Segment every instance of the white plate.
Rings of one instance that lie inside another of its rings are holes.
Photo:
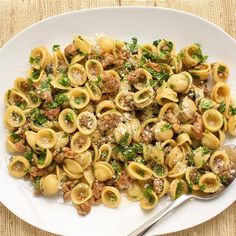
[[[163,38],[168,38],[176,42],[178,50],[185,45],[196,41],[201,44],[205,54],[209,55],[209,61],[225,61],[229,66],[231,70],[229,81],[233,96],[236,92],[236,59],[235,55],[236,49],[236,42],[220,28],[205,20],[190,14],[175,10],[156,8],[147,8],[121,7],[117,8],[94,9],[74,12],[52,17],[36,24],[23,31],[7,43],[0,51],[0,62],[1,68],[0,72],[1,84],[0,88],[1,98],[0,116],[3,117],[4,110],[3,95],[6,90],[13,85],[14,78],[21,75],[25,75],[25,71],[29,66],[28,61],[30,50],[39,45],[45,45],[51,48],[53,44],[60,44],[62,48],[71,42],[74,35],[79,34],[94,37],[95,34],[104,33],[112,36],[117,39],[128,40],[135,36],[142,42],[151,42],[156,39]],[[138,205],[124,199],[119,209],[113,210],[101,206],[93,208],[91,213],[85,217],[78,216],[75,209],[69,204],[64,204],[58,199],[49,199],[34,196],[30,184],[23,180],[18,181],[8,176],[7,167],[9,156],[5,148],[5,139],[6,131],[1,121],[0,134],[1,138],[0,163],[0,198],[2,203],[16,215],[27,222],[39,228],[55,233],[65,235],[91,235],[102,236],[107,235],[120,236],[126,235],[153,215],[165,204],[165,200],[161,202],[161,206],[149,213],[143,213]],[[208,202],[190,201],[181,207],[146,234],[148,235],[168,233],[185,229],[201,223],[214,217],[236,200],[235,190],[236,182],[219,198]],[[235,142],[235,138],[227,142]]]

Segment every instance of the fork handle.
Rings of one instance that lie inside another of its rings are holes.
[[[176,208],[181,205],[186,201],[191,198],[191,195],[182,195],[182,196],[177,199],[178,200],[173,201],[165,208],[160,212],[138,228],[129,234],[127,235],[130,236],[141,236],[145,234],[149,229],[157,223],[161,221],[162,217],[163,218],[169,213]]]

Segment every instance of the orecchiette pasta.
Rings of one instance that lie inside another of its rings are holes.
[[[132,43],[119,41],[107,36],[98,37],[95,43],[90,42],[82,36],[76,36],[64,50],[58,45],[54,45],[52,54],[43,46],[34,48],[30,54],[30,66],[25,76],[16,78],[13,88],[7,90],[4,97],[6,107],[4,123],[9,131],[6,138],[7,150],[14,155],[9,162],[8,169],[11,176],[28,178],[32,182],[36,192],[46,196],[51,196],[62,192],[64,201],[71,200],[79,214],[86,215],[90,210],[92,205],[96,205],[102,202],[106,207],[117,208],[121,202],[121,192],[125,192],[128,199],[132,201],[139,201],[142,209],[147,210],[154,208],[162,197],[169,194],[173,200],[190,190],[214,193],[232,177],[232,166],[230,155],[221,149],[226,138],[226,133],[236,137],[236,106],[231,96],[230,87],[225,83],[229,77],[229,67],[223,62],[209,63],[203,54],[200,45],[196,43],[186,46],[178,53],[174,42],[164,39],[156,40],[152,43],[139,45],[136,38],[132,38]],[[215,84],[209,89],[207,81],[212,76]]]

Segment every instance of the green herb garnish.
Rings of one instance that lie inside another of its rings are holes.
[[[158,46],[158,45],[161,41],[161,39],[157,39],[159,40],[154,40],[153,43],[154,46]]]
[[[119,142],[119,145],[124,146],[124,147],[127,146],[129,138],[129,134],[127,131],[124,136],[123,136]]]
[[[41,111],[37,108],[35,108],[31,111],[30,116],[32,120],[33,120],[35,124],[40,125],[44,124],[48,120],[46,116],[41,114]]]
[[[34,59],[34,57],[30,57],[29,62],[31,64],[39,64],[40,60],[40,58],[39,57],[35,57]]]
[[[43,165],[45,162],[46,156],[46,152],[41,152],[43,153],[40,153],[38,157],[38,161],[37,161],[39,165]]]
[[[59,49],[60,49],[60,45],[53,45],[52,50],[55,51]]]
[[[137,48],[138,50],[137,43],[138,42],[136,37],[133,37],[132,39],[132,43],[125,43],[131,52],[132,54],[137,53]]]
[[[33,160],[33,152],[31,150],[27,150],[24,155],[25,158],[31,163]]]
[[[207,110],[211,108],[212,106],[212,101],[210,100],[205,100],[201,101],[201,104],[200,105],[202,109]]]
[[[21,136],[18,134],[14,132],[11,134],[11,136],[14,140],[15,143],[20,141],[21,140]]]
[[[225,111],[226,107],[226,106],[225,102],[221,102],[218,108],[219,112],[223,113]]]
[[[58,80],[59,84],[60,84],[65,87],[69,87],[71,84],[71,83],[70,79],[66,76],[63,76]]]
[[[153,168],[153,171],[159,176],[163,176],[165,174],[165,170],[163,166],[161,165],[156,164]]]
[[[236,115],[236,107],[229,106],[229,109],[232,116]]]
[[[226,67],[221,65],[218,67],[218,73],[224,73],[226,69]]]
[[[207,55],[203,56],[201,48],[199,44],[196,44],[198,47],[197,51],[195,51],[193,52],[191,57],[195,60],[199,62],[197,63],[204,63],[208,58],[208,56]]]
[[[86,98],[84,95],[81,95],[75,98],[75,103],[79,105],[84,103]]]
[[[152,203],[155,201],[155,198],[153,194],[153,190],[152,186],[147,186],[149,187],[146,187],[143,193],[143,196],[148,199],[149,202]]]
[[[170,124],[164,124],[166,125],[162,126],[161,131],[163,132],[168,130],[172,128],[172,125]]]
[[[206,187],[205,185],[201,185],[199,186],[201,191],[203,191],[207,188]]]
[[[37,189],[39,190],[40,188],[40,182],[41,178],[42,177],[39,176],[35,177],[35,178],[33,182],[33,186]]]
[[[68,112],[65,117],[65,121],[66,120],[69,122],[74,122],[74,117],[72,112]]]
[[[183,183],[180,181],[178,181],[176,190],[176,194],[175,199],[179,198],[183,192],[183,187],[184,189]]]

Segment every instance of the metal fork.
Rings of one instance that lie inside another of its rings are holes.
[[[185,194],[178,198],[177,200],[173,201],[166,207],[160,212],[138,228],[129,234],[127,235],[130,236],[141,236],[145,234],[148,230],[156,224],[167,215],[172,211],[190,199],[207,200],[209,200],[217,197],[221,195],[224,191],[234,180],[236,176],[236,145],[228,145],[221,148],[221,149],[225,150],[229,156],[232,163],[233,174],[232,172],[233,177],[227,182],[227,185],[222,186],[222,187],[218,192],[214,193],[205,193],[201,191],[195,191],[191,194]]]

